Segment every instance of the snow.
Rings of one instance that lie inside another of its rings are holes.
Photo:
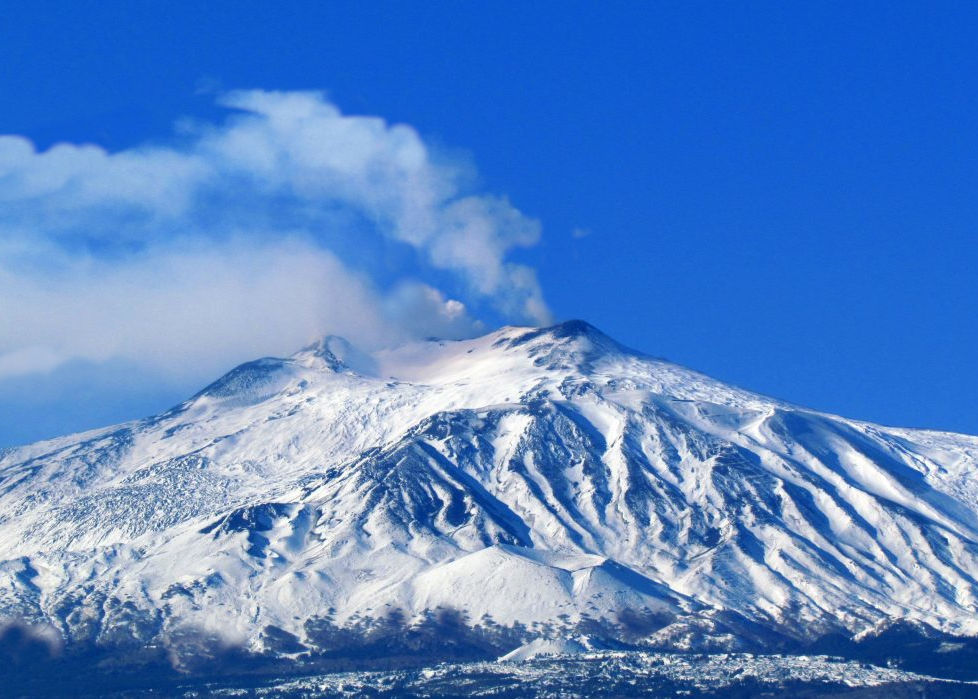
[[[431,669],[382,672],[350,672],[279,681],[267,687],[251,688],[204,687],[208,696],[333,696],[354,697],[376,695],[449,697],[502,695],[509,696],[527,695],[556,697],[701,695],[732,688],[732,696],[748,695],[738,684],[770,696],[790,696],[802,686],[805,696],[831,693],[834,697],[850,688],[879,687],[927,695],[929,689],[942,696],[969,696],[976,691],[975,683],[943,680],[901,670],[823,656],[758,655],[747,653],[723,653],[711,655],[631,652],[590,652],[573,640],[550,641],[538,639],[495,662],[443,664]],[[199,691],[190,691],[184,696],[201,696]]]
[[[368,355],[337,338],[327,337],[287,358],[258,360],[238,368],[174,409],[153,418],[7,450],[0,455],[0,615],[24,615],[72,634],[89,617],[103,630],[124,622],[113,610],[124,604],[156,619],[164,631],[188,623],[254,641],[269,623],[303,637],[303,622],[332,607],[339,622],[397,607],[413,615],[441,605],[463,609],[474,623],[485,614],[502,624],[579,620],[583,614],[613,619],[624,609],[647,608],[676,615],[675,638],[687,638],[709,610],[729,610],[776,628],[862,630],[886,618],[912,618],[952,633],[978,633],[978,437],[883,427],[815,412],[729,386],[688,369],[626,349],[584,323],[570,323],[548,329],[508,327],[473,340],[418,342]]]
[[[573,639],[548,639],[538,638],[500,657],[499,662],[524,662],[528,660],[555,656],[574,655],[586,652],[587,648],[579,642]]]

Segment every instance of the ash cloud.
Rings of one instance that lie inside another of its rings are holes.
[[[543,323],[551,318],[534,270],[511,260],[513,251],[537,244],[540,224],[520,212],[504,197],[473,191],[469,166],[439,157],[412,128],[373,117],[344,115],[320,93],[249,90],[227,93],[218,98],[229,114],[222,123],[184,122],[170,140],[112,152],[91,144],[59,144],[41,152],[23,136],[0,137],[0,378],[47,372],[72,361],[134,360],[164,374],[206,376],[238,360],[290,351],[326,331],[371,348],[426,334],[453,337],[475,334],[483,328],[472,308],[486,309],[512,322]]]

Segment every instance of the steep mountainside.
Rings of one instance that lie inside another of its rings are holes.
[[[507,327],[476,340],[422,342],[367,356],[338,338],[327,338],[285,359],[265,358],[240,366],[178,407],[153,418],[18,448],[0,454],[0,616],[50,623],[69,640],[162,639],[186,629],[203,629],[252,648],[301,648],[324,623],[333,629],[397,615],[416,620],[440,608],[460,610],[469,623],[578,628],[583,620],[625,629],[663,647],[732,647],[763,634],[800,639],[836,632],[856,635],[891,619],[913,620],[955,634],[978,634],[978,437],[889,428],[814,412],[716,382],[698,373],[624,348],[586,323],[575,321],[545,329]]]

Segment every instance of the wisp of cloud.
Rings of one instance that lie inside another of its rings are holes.
[[[473,307],[485,308],[514,322],[545,323],[550,316],[533,269],[513,262],[511,252],[537,243],[541,227],[501,197],[472,191],[468,166],[437,155],[410,126],[388,124],[380,118],[344,115],[320,93],[251,91],[224,93],[219,102],[230,111],[222,123],[185,123],[165,146],[155,142],[113,153],[94,145],[58,144],[41,153],[23,136],[0,136],[0,378],[51,370],[74,359],[95,362],[123,359],[175,374],[209,372],[240,359],[289,351],[326,331],[371,347],[422,335],[465,336],[481,329]]]

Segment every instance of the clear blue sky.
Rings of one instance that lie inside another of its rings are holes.
[[[744,387],[823,410],[879,422],[978,433],[978,7],[973,3],[836,2],[648,3],[280,3],[230,2],[7,3],[0,34],[0,133],[26,136],[42,151],[59,141],[95,143],[112,152],[173,139],[174,123],[185,117],[219,124],[225,115],[213,95],[227,89],[323,90],[342,111],[413,126],[428,145],[464,152],[478,174],[478,190],[502,195],[541,226],[540,243],[507,255],[534,269],[555,318],[585,318],[622,342]],[[157,412],[193,392],[201,376],[156,376],[122,357],[67,361],[0,379],[0,446]],[[473,312],[491,321],[500,315],[470,301]]]

